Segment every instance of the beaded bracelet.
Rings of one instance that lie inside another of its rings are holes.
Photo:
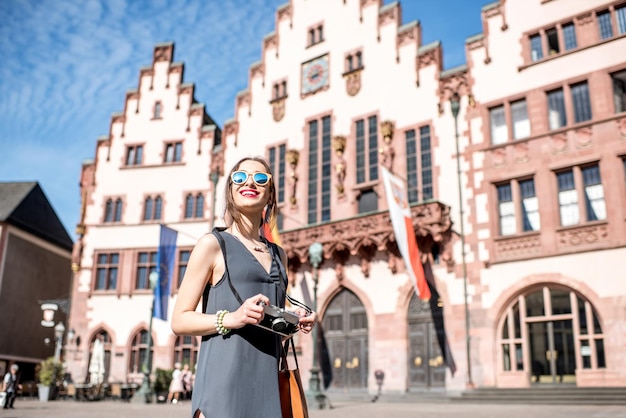
[[[216,312],[215,323],[216,329],[219,335],[224,335],[228,334],[231,330],[223,326],[223,320],[225,315],[229,313],[229,311],[227,310],[220,310]]]

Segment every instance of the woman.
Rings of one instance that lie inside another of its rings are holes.
[[[180,400],[181,395],[184,391],[184,386],[183,379],[180,362],[176,362],[172,374],[172,379],[169,387],[169,391],[168,395],[167,402],[176,404]]]
[[[281,247],[268,243],[259,233],[261,225],[276,214],[276,192],[269,166],[261,157],[248,157],[239,161],[228,175],[225,194],[226,208],[225,218],[232,222],[224,231],[218,233],[223,240],[226,254],[222,253],[218,238],[215,234],[208,234],[199,239],[190,257],[173,312],[172,329],[178,335],[203,335],[192,397],[193,418],[234,418],[251,417],[280,418],[281,412],[278,384],[278,362],[281,350],[282,336],[257,326],[264,317],[264,304],[284,307],[287,281],[285,276],[286,256]],[[296,309],[299,319],[298,327],[303,332],[309,333],[316,321],[315,313],[307,314],[304,309]],[[195,312],[202,297],[203,312]],[[206,288],[209,297],[203,297]]]

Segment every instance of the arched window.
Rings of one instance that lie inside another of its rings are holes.
[[[527,371],[533,384],[575,383],[577,369],[594,369],[607,368],[604,350],[604,336],[597,314],[591,303],[574,291],[566,288],[554,286],[545,286],[539,289],[534,289],[517,297],[505,312],[500,331],[500,369],[504,372]]]
[[[194,198],[192,194],[188,194],[186,197],[185,202],[185,219],[189,219],[193,217]]]
[[[155,199],[154,218],[152,219],[159,220],[160,220],[162,215],[162,198],[159,196],[158,195]]]
[[[195,215],[196,218],[202,218],[204,213],[204,198],[202,194],[198,194],[196,198],[196,202]]]
[[[122,206],[123,206],[121,198],[118,198],[115,203],[115,207],[114,220],[116,222],[120,222],[121,220],[122,210]]]
[[[142,329],[135,334],[132,339],[130,350],[128,371],[131,373],[138,373],[142,372],[143,368],[146,364],[148,349],[148,330]],[[151,346],[150,353],[150,365],[152,362],[153,348]]]
[[[149,220],[151,219],[152,213],[152,198],[148,196],[145,200],[144,205],[144,214],[143,219],[144,221]]]
[[[174,360],[172,364],[179,362],[182,364],[189,364],[190,370],[194,371],[194,367],[197,363],[198,351],[198,341],[197,337],[193,336],[178,336],[175,343],[174,352]]]
[[[112,222],[113,220],[113,203],[112,199],[108,199],[106,202],[105,207],[105,213],[104,222]]]
[[[156,119],[157,118],[161,118],[162,106],[161,102],[156,102],[154,108],[154,113],[153,117]]]

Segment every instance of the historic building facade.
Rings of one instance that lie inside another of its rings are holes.
[[[159,223],[179,231],[170,310],[193,242],[222,218],[224,175],[242,155],[264,155],[271,164],[279,195],[281,240],[289,258],[291,289],[296,298],[316,294],[334,373],[329,393],[376,391],[375,371],[384,371],[383,390],[396,393],[436,389],[460,390],[468,386],[528,387],[532,385],[574,383],[579,386],[625,386],[626,292],[618,262],[626,256],[626,112],[626,59],[626,5],[620,1],[511,0],[493,3],[482,8],[483,33],[466,40],[467,65],[443,71],[441,44],[422,44],[420,23],[401,23],[401,4],[369,0],[328,0],[323,6],[302,0],[293,0],[276,10],[276,30],[264,37],[261,59],[250,67],[248,88],[236,95],[234,118],[224,122],[224,136],[193,96],[193,85],[182,83],[182,64],[173,63],[173,44],[156,45],[152,67],[142,69],[138,90],[127,93],[124,112],[112,118],[110,135],[98,141],[95,161],[84,164],[81,184],[84,205],[74,257],[76,274],[70,323],[87,341],[65,353],[76,378],[87,377],[90,341],[105,333],[109,381],[137,379],[149,347],[156,366],[168,368],[177,360],[194,362],[198,339],[174,337],[166,321],[153,320],[154,347],[147,346],[151,297],[148,279],[158,244]],[[397,248],[388,213],[380,166],[406,180],[422,260],[431,266],[457,371],[452,374],[439,347],[429,305],[416,297]],[[312,268],[307,252],[312,243],[322,243],[323,260],[318,270]],[[311,336],[300,337],[301,366],[312,362]]]

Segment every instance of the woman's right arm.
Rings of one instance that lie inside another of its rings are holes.
[[[220,247],[214,235],[208,234],[200,238],[193,250],[188,261],[186,271],[180,287],[178,293],[172,316],[172,331],[178,335],[207,335],[216,333],[215,315],[207,315],[196,310],[201,299],[205,288],[212,280],[215,271],[217,256],[221,257]]]
[[[215,283],[224,273],[224,263],[221,249],[216,237],[210,233],[200,239],[191,253],[183,280],[179,289],[177,299],[173,311],[171,328],[176,335],[208,335],[217,333],[216,320],[216,315],[196,311],[206,286],[211,283]],[[269,303],[269,299],[264,295],[258,294],[245,300],[243,304],[234,312],[227,313],[223,318],[223,325],[228,329],[237,329],[249,324],[257,324],[263,319],[263,308],[259,302]]]

